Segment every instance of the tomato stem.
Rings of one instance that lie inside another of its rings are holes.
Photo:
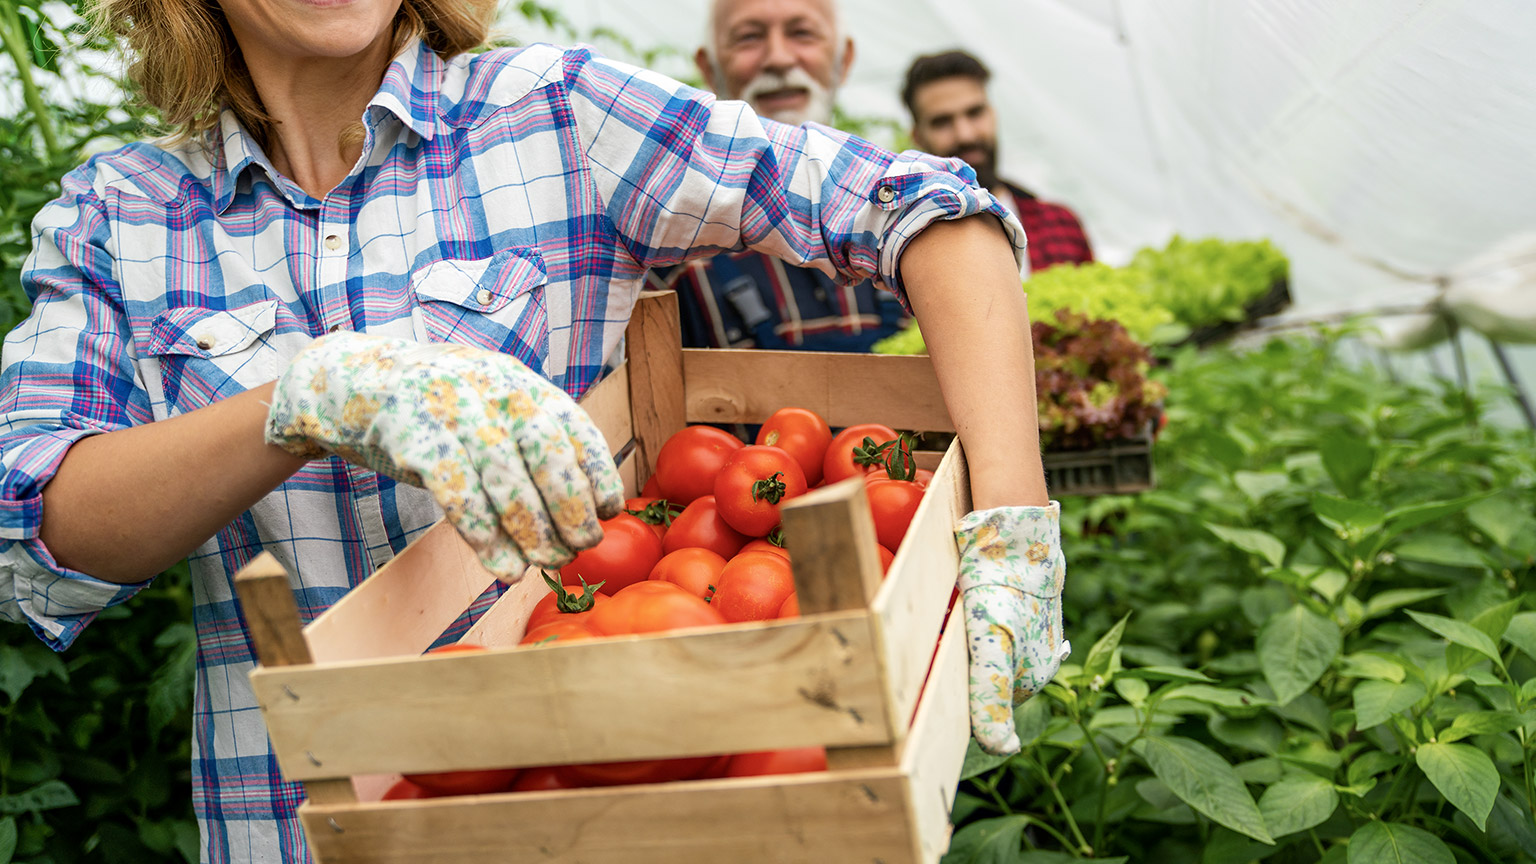
[[[754,501],[766,501],[771,504],[778,504],[788,490],[782,478],[783,472],[774,472],[768,479],[755,481],[751,488],[751,496]]]
[[[781,548],[786,548],[782,526],[777,526],[764,538],[772,545]]]
[[[860,445],[854,449],[854,461],[856,465],[872,468],[878,466],[885,466],[887,478],[910,481],[916,479],[916,467],[912,452],[915,436],[903,431],[897,438],[878,444],[870,437],[866,436]]]
[[[543,579],[557,595],[556,608],[560,613],[577,613],[589,611],[595,604],[595,595],[606,582],[601,582],[590,586],[579,573],[577,577],[583,590],[581,595],[569,590],[559,581],[551,577],[548,572],[542,572]]]
[[[629,509],[624,511],[651,525],[660,525],[669,527],[677,514],[674,510],[674,506],[666,499],[658,499],[637,510]]]

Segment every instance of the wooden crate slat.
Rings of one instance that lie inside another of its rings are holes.
[[[289,779],[329,778],[362,773],[427,771],[712,754],[816,745],[843,746],[885,743],[890,731],[868,612],[831,613],[797,621],[740,624],[659,638],[627,637],[534,648],[256,670],[251,676],[281,768]]]
[[[299,811],[317,864],[475,864],[492,861],[514,864],[738,864],[914,864],[904,781],[891,770],[830,778],[825,774],[733,779],[636,787],[360,804],[347,807],[302,806]]]
[[[968,692],[968,651],[962,606],[957,602],[946,622],[923,696],[912,727],[911,740],[923,745],[906,747],[902,773],[907,779],[917,846],[916,859],[926,864],[936,864],[948,848],[952,829],[950,817],[970,735]]]
[[[394,558],[304,628],[304,636],[316,663],[419,655],[495,580],[449,522],[439,521]]]
[[[740,349],[682,349],[682,364],[686,387],[686,421],[692,423],[761,423],[781,407],[794,406],[816,411],[833,427],[880,421],[899,430],[954,431],[931,362],[926,355],[904,356]]]
[[[604,435],[605,440],[613,454],[618,455],[634,436],[629,386],[629,370],[627,362],[621,364],[587,391],[580,400],[580,404]]]
[[[970,509],[968,478],[963,450],[957,438],[940,466],[910,526],[872,608],[878,620],[877,635],[881,645],[883,663],[889,683],[897,730],[904,729],[921,693],[929,662],[958,575],[959,559],[952,532],[957,519]]]

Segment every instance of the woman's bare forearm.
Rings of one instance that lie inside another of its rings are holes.
[[[110,582],[127,583],[143,581],[179,561],[296,472],[306,462],[264,442],[263,431],[272,389],[271,383],[195,411],[166,420],[83,439],[71,447],[53,479],[43,488],[42,542],[60,564]]]
[[[900,262],[903,283],[927,344],[948,409],[963,442],[970,467],[973,503],[976,510],[1008,505],[1043,505],[1048,503],[1040,451],[1033,355],[1027,303],[1011,248],[995,216],[979,215],[958,220],[934,222],[909,243]]]

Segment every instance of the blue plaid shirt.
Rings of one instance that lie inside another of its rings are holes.
[[[319,201],[279,174],[230,113],[202,145],[133,145],[94,158],[64,179],[64,196],[41,211],[23,280],[36,305],[30,317],[6,337],[0,381],[0,618],[28,624],[49,645],[64,650],[101,609],[125,601],[145,586],[108,583],[60,566],[39,540],[42,490],[75,440],[188,412],[275,378],[293,355],[319,334],[341,328],[511,352],[577,397],[592,384],[618,344],[647,269],[746,246],[856,280],[873,278],[901,296],[895,265],[908,239],[934,220],[990,211],[1004,221],[1022,254],[1023,231],[960,163],[913,154],[894,155],[828,129],[764,123],[738,102],[720,101],[661,76],[573,50],[541,46],[440,59],[418,43],[394,59],[366,113],[363,155],[346,179]],[[288,568],[304,620],[318,615],[438,519],[429,495],[333,458],[312,462],[191,555],[198,637],[193,760],[194,798],[203,831],[204,862],[300,862],[309,859],[295,811],[303,789],[281,780],[248,679],[254,654],[232,592],[232,573],[264,549]]]

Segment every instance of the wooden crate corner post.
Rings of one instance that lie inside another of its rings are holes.
[[[234,583],[260,664],[269,667],[305,665],[312,663],[310,651],[303,636],[297,606],[286,570],[269,552],[263,552],[236,573]],[[303,783],[308,801],[320,804],[354,803],[358,799],[350,779],[307,780]]]
[[[655,470],[658,453],[667,438],[685,425],[685,388],[678,298],[674,291],[647,291],[641,293],[626,330],[626,348],[635,450],[636,483],[643,484]]]
[[[875,529],[863,479],[852,478],[803,494],[785,505],[781,512],[787,546],[794,564],[794,576],[802,614],[869,609],[881,585],[882,576]],[[828,768],[834,770],[893,766],[899,762],[900,718],[892,718],[892,744],[828,749]],[[877,618],[870,614],[870,627],[878,626]],[[879,673],[884,680],[887,671],[882,666]]]

